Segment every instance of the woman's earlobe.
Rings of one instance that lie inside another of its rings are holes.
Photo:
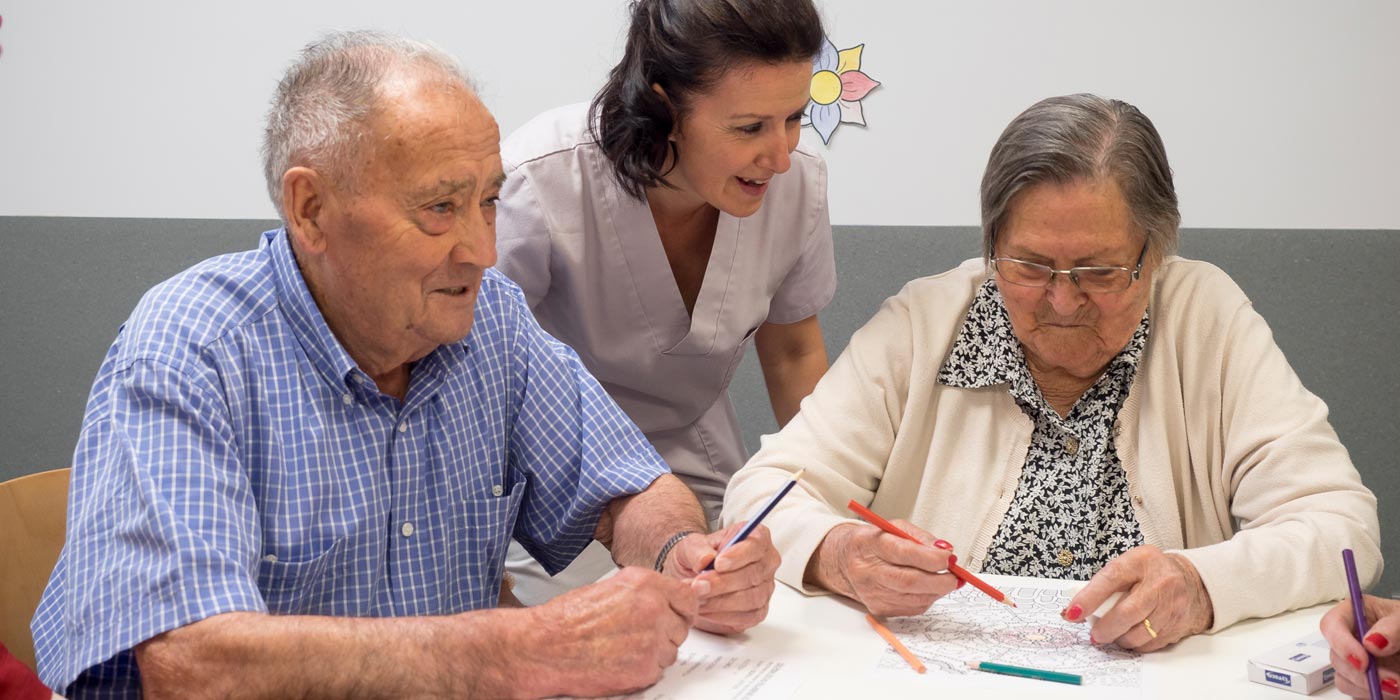
[[[680,120],[675,107],[663,87],[658,83],[651,83],[651,88],[661,99],[666,106],[670,113],[672,121],[672,129],[667,138],[668,141],[675,142],[679,134],[680,126]]]

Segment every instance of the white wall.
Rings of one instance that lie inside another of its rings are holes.
[[[918,0],[819,0],[838,49],[864,42],[864,71],[884,84],[865,99],[869,129],[843,124],[827,149],[808,131],[803,137],[826,151],[832,169],[831,214],[837,224],[969,225],[978,221],[976,189],[989,147],[1008,119],[1041,96],[1077,91],[1097,92],[1136,103],[1159,125],[1174,163],[1187,227],[1400,229],[1400,3],[1384,0],[1364,2],[1191,0],[1162,3],[1092,0],[961,2]],[[624,14],[621,0],[507,0],[446,2],[306,0],[275,2],[12,0],[0,8],[0,215],[231,218],[273,218],[262,187],[257,153],[261,118],[276,79],[300,46],[326,28],[376,27],[433,40],[462,59],[483,82],[483,93],[506,133],[547,106],[588,99],[619,52]]]

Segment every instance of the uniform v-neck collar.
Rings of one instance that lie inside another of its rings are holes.
[[[613,237],[621,251],[659,352],[671,355],[708,355],[715,347],[730,287],[731,276],[737,259],[740,220],[721,211],[718,217],[714,240],[702,283],[692,312],[687,312],[647,201],[631,197],[613,185],[606,192],[612,214],[607,233]]]

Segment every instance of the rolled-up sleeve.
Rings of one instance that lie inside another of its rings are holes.
[[[97,676],[120,676],[136,672],[128,650],[156,635],[220,613],[236,611],[265,611],[252,568],[257,556],[258,528],[253,499],[234,444],[225,406],[216,393],[182,371],[157,359],[139,359],[118,367],[115,346],[98,376],[75,455],[70,501],[78,508],[69,513],[66,544],[32,626],[42,679],[61,692],[92,667],[105,664]]]

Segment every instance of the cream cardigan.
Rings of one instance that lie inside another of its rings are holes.
[[[1146,543],[1183,554],[1195,564],[1214,604],[1214,628],[1346,596],[1339,551],[1352,547],[1363,586],[1377,581],[1381,568],[1377,506],[1328,422],[1326,404],[1303,387],[1249,300],[1225,273],[1209,263],[1169,257],[1156,269],[1150,301],[1151,329],[1141,365],[1117,420],[1117,450],[1129,483],[1129,493]],[[802,482],[766,520],[783,559],[777,578],[811,594],[801,583],[809,559],[830,528],[853,520],[845,505],[852,498],[889,518],[904,518],[954,544],[968,569],[979,570],[1019,481],[1034,426],[1002,385],[977,390],[939,385],[935,380],[987,268],[976,258],[944,274],[911,281],[857,333],[795,417],[780,433],[763,437],[762,448],[730,481],[721,518],[726,524],[747,518],[799,467],[807,470]]]

